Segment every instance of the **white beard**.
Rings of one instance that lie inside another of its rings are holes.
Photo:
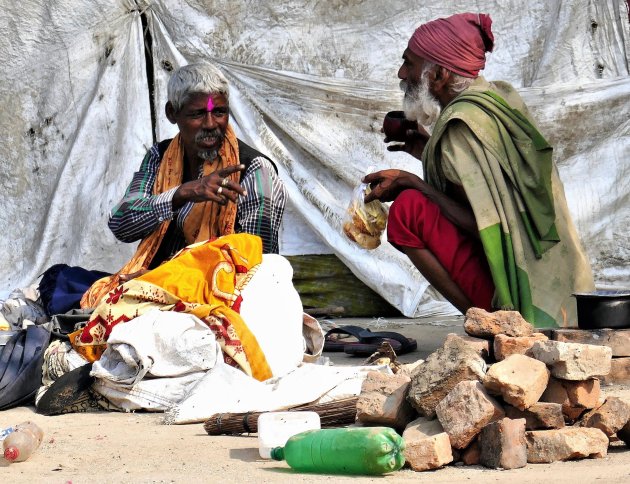
[[[212,161],[217,158],[218,154],[218,150],[216,149],[211,149],[209,150],[202,150],[198,151],[198,157],[204,160],[205,161]]]
[[[427,126],[433,125],[437,120],[441,112],[441,106],[439,102],[429,90],[428,73],[421,74],[421,81],[419,85],[411,86],[405,81],[400,81],[400,88],[404,91],[403,110],[407,119],[417,121],[420,125]]]

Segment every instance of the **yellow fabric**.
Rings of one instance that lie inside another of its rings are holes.
[[[270,378],[272,374],[266,359],[254,335],[238,312],[241,300],[241,291],[251,277],[262,260],[262,241],[260,237],[247,234],[234,234],[188,246],[169,261],[139,277],[122,284],[109,293],[96,308],[85,328],[70,335],[70,341],[75,350],[91,362],[99,359],[106,347],[106,341],[113,327],[117,324],[127,322],[153,309],[168,310],[191,313],[206,323],[214,333],[223,351],[225,362],[239,367],[246,373],[261,381]]]
[[[212,238],[234,233],[234,228],[236,217],[236,204],[230,203],[223,205],[214,202],[194,203],[194,205],[184,223],[184,233],[187,245]],[[111,291],[120,284],[119,275],[124,274],[131,274],[148,267],[160,246],[171,221],[167,220],[162,223],[157,230],[143,239],[132,257],[117,273],[97,280],[82,297],[80,304],[82,308],[93,308]],[[184,165],[184,149],[179,133],[170,143],[163,157],[157,176],[153,191],[156,196],[182,184]],[[224,142],[218,154],[218,162],[215,166],[215,160],[205,161],[203,167],[203,176],[208,175],[217,170],[239,164],[238,141],[232,127],[228,123]],[[229,176],[233,182],[238,183],[239,171]]]

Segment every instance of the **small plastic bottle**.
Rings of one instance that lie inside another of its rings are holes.
[[[315,412],[309,411],[286,411],[284,412],[266,412],[261,414],[258,419],[258,430],[259,452],[261,458],[269,459],[273,448],[284,445],[290,437],[307,430],[313,430],[321,428],[320,416]]]
[[[27,421],[16,426],[13,432],[8,435],[3,441],[4,457],[8,462],[21,462],[27,460],[31,455],[41,444],[43,437],[43,430],[33,422]]]
[[[405,459],[403,455],[404,441],[393,429],[385,427],[368,427],[364,428],[343,428],[306,431],[289,438],[284,447],[277,447],[272,450],[271,455],[274,460],[286,460],[289,466],[295,470],[303,472],[358,475],[380,475],[398,470],[404,465]]]

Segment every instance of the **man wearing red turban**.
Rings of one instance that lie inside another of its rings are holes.
[[[519,94],[505,81],[488,82],[478,73],[485,68],[486,56],[495,47],[490,15],[464,13],[431,21],[417,28],[408,43],[398,75],[404,95],[403,106],[406,118],[417,122],[417,129],[408,130],[405,143],[387,147],[391,151],[406,151],[422,161],[423,177],[400,170],[385,170],[367,175],[364,180],[373,188],[364,200],[393,201],[388,217],[388,242],[408,256],[413,264],[438,291],[463,313],[473,306],[488,309],[519,310],[526,320],[539,327],[550,327],[567,320],[575,324],[575,301],[570,297],[573,292],[591,291],[594,287],[591,269],[569,214],[562,184],[552,159],[552,148],[538,130]],[[430,127],[431,135],[422,126]]]

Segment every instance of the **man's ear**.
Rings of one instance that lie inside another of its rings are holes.
[[[167,118],[172,124],[176,124],[176,119],[175,110],[171,102],[169,101],[168,101],[165,106],[165,113]]]
[[[449,70],[441,66],[436,66],[434,74],[434,86],[436,91],[440,91],[448,84],[450,80],[451,74]]]
[[[441,66],[436,66],[435,70],[432,72],[432,76],[430,78],[430,91],[436,98],[442,102],[444,101],[445,97],[447,97],[451,78],[451,74],[449,70]]]

